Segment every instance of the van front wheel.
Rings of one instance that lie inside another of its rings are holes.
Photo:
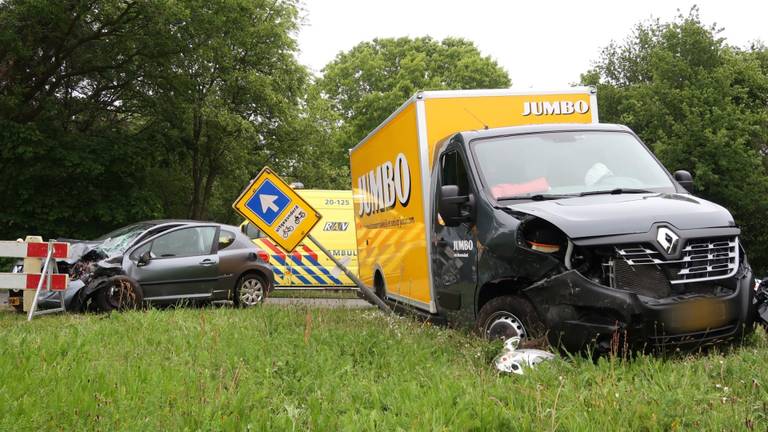
[[[544,335],[544,326],[533,307],[526,299],[517,296],[507,295],[494,298],[484,304],[479,313],[475,328],[481,336],[490,340],[500,339],[505,340],[512,337],[518,337],[522,340],[538,339]]]

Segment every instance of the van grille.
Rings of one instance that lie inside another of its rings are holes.
[[[693,239],[688,241],[684,248],[680,259],[668,260],[650,244],[628,245],[615,247],[618,254],[629,266],[655,265],[664,270],[668,277],[671,284],[677,284],[706,281],[728,278],[736,273],[739,262],[738,238],[734,237],[722,239]]]

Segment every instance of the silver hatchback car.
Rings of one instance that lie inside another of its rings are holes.
[[[253,306],[261,303],[274,287],[274,278],[268,254],[258,248],[236,227],[217,223],[180,220],[158,220],[141,222],[119,229],[92,241],[61,240],[71,242],[70,258],[56,262],[59,272],[69,273],[71,281],[64,295],[66,310],[71,311],[97,310],[106,311],[135,308],[144,303],[159,304],[192,303],[229,300],[240,306]],[[39,308],[60,307],[59,293],[48,293],[38,301]]]

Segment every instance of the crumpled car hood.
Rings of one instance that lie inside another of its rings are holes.
[[[92,250],[99,245],[103,243],[102,241],[88,241],[68,239],[56,239],[56,241],[61,241],[70,243],[69,254],[67,258],[60,260],[69,264],[73,264],[82,258],[86,254]]]
[[[639,233],[648,232],[654,223],[663,222],[668,223],[681,230],[720,227],[735,227],[735,222],[728,210],[716,204],[690,195],[680,194],[635,194],[597,195],[546,201],[534,201],[508,205],[510,210],[529,214],[543,219],[555,225],[571,238],[579,238]]]

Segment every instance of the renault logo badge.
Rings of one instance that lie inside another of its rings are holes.
[[[672,254],[676,247],[680,237],[667,227],[662,227],[658,229],[657,240],[658,243],[667,254]]]

